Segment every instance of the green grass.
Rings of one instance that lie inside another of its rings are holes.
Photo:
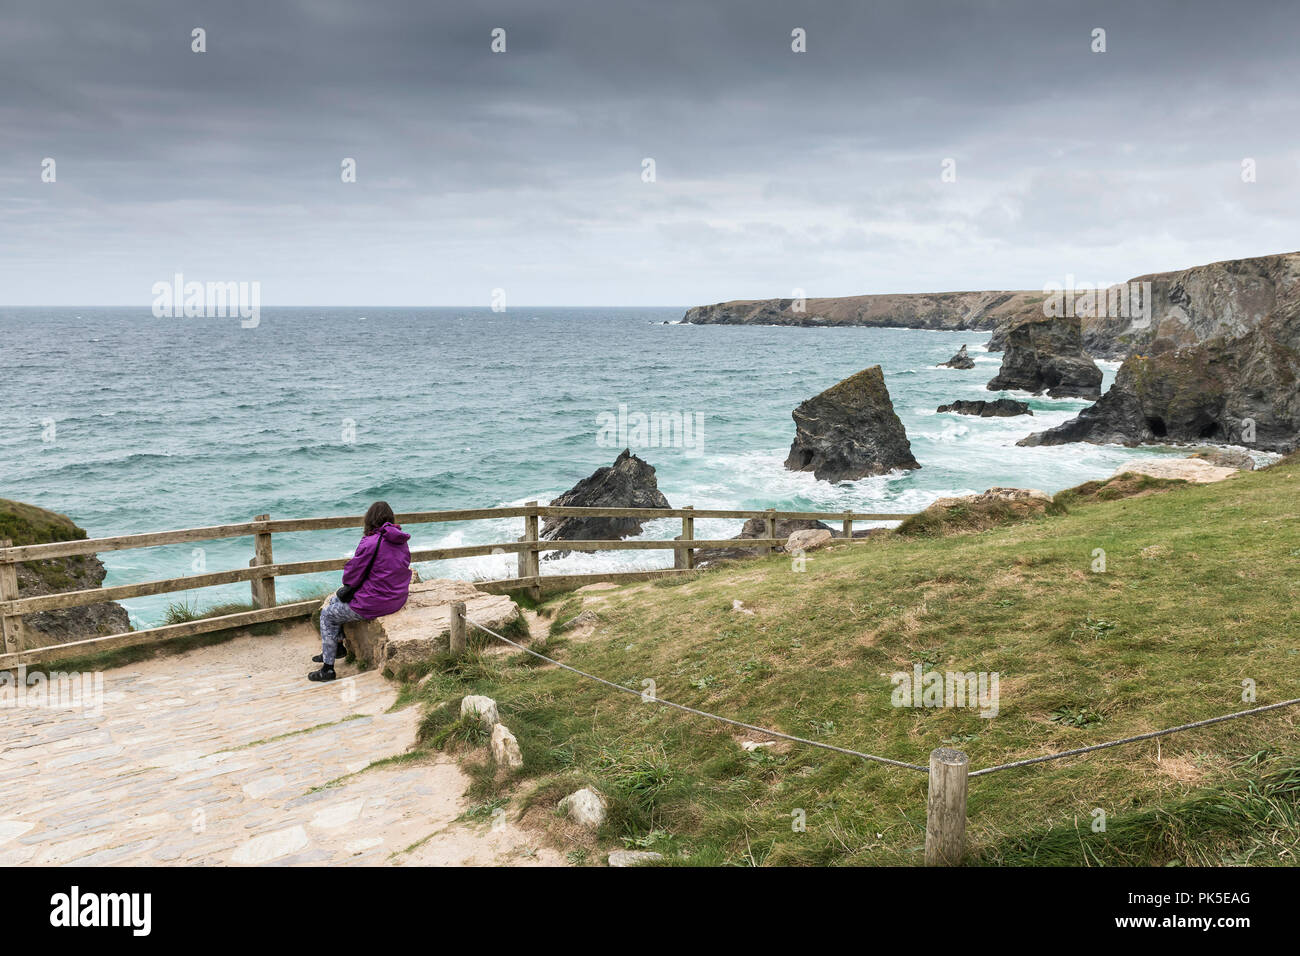
[[[924,765],[932,748],[956,743],[976,768],[1086,745],[1243,709],[1242,681],[1256,681],[1259,704],[1300,696],[1300,612],[1293,589],[1300,562],[1300,456],[1213,486],[1120,480],[1058,496],[1052,511],[973,531],[883,536],[814,553],[801,574],[781,555],[724,567],[669,589],[642,582],[598,593],[601,624],[592,635],[549,644],[557,659],[638,690],[651,678],[661,698],[837,745]],[[474,765],[471,799],[482,804],[514,793],[513,812],[550,826],[556,801],[581,785],[595,786],[610,800],[609,818],[597,839],[605,848],[650,841],[677,864],[914,864],[922,860],[926,776],[796,744],[747,754],[736,743],[745,733],[608,689],[556,668],[527,666],[519,657],[472,656],[461,662],[440,661],[418,695],[430,710],[420,737],[427,748],[453,742],[458,711],[438,709],[469,692],[492,695],[524,752],[525,768],[509,775]],[[1293,766],[1300,752],[1293,712],[1280,711],[1084,756],[975,778],[970,787],[968,838],[975,862],[1292,863],[1300,845]],[[943,671],[1000,673],[1000,711],[990,720],[966,708],[894,708],[890,675],[920,662]],[[571,594],[542,603],[543,616],[562,621],[577,607]],[[1277,826],[1263,843],[1247,834],[1268,813]],[[1087,824],[1098,807],[1110,817],[1108,833],[1094,835]],[[1098,550],[1105,553],[1106,572],[1094,573]],[[755,614],[732,612],[735,598]]]

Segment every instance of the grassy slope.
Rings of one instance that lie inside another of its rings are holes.
[[[810,555],[805,573],[794,573],[786,556],[711,571],[678,586],[635,585],[596,594],[601,623],[590,637],[547,642],[559,660],[636,688],[651,677],[664,698],[800,735],[920,764],[942,743],[967,751],[974,769],[1243,709],[1242,680],[1257,681],[1259,704],[1300,696],[1300,617],[1294,590],[1300,547],[1300,457],[1211,486],[1182,486],[1123,500],[1072,499],[1066,513],[970,534],[917,538],[889,536]],[[455,700],[469,688],[494,695],[524,751],[528,778],[511,807],[552,826],[554,800],[585,782],[609,794],[613,810],[600,838],[603,845],[649,845],[703,863],[917,863],[924,840],[925,776],[799,745],[745,754],[726,726],[649,704],[553,668],[530,667],[517,660],[478,659],[428,681],[421,694],[431,701]],[[971,783],[969,835],[973,858],[987,862],[1294,862],[1296,847],[1296,711],[1286,710],[1165,738],[1150,742],[976,779]],[[1002,712],[990,721],[970,710],[893,708],[888,674],[920,662],[942,670],[999,672]],[[480,772],[478,797],[498,800],[515,782]],[[453,716],[435,705],[426,721],[427,739],[446,738]],[[1101,717],[1083,728],[1052,722],[1059,707]],[[1253,791],[1260,805],[1225,822],[1223,807]],[[1109,834],[1092,834],[1087,824],[1098,806],[1109,815]],[[1090,571],[1097,547],[1106,551],[1106,573]],[[795,832],[790,821],[797,810],[806,812],[807,832]],[[733,598],[756,613],[733,612]]]

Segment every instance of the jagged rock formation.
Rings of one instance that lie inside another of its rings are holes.
[[[625,448],[611,466],[602,467],[551,502],[551,506],[630,508],[670,508],[669,502],[658,489],[655,468]],[[578,517],[545,519],[540,536],[546,540],[615,540],[639,533],[644,523],[640,518]]]
[[[1116,316],[1084,319],[1084,348],[1094,356],[1121,359],[1135,352],[1142,353],[1182,348],[1217,338],[1238,338],[1253,329],[1300,285],[1300,252],[1218,262],[1173,272],[1149,274],[1131,279],[1130,283],[1151,282],[1151,315],[1149,325]]]
[[[26,615],[24,619],[26,647],[33,648],[104,635],[131,631],[127,610],[112,601],[86,606],[55,610]],[[31,597],[62,592],[99,588],[105,577],[104,566],[95,555],[89,554],[19,564],[17,570],[19,597]],[[0,498],[0,539],[11,539],[15,546],[84,539],[87,533],[66,516],[31,505]]]
[[[1008,331],[1004,358],[999,372],[987,385],[988,390],[1018,389],[1040,394],[1045,391],[1051,397],[1099,398],[1102,374],[1094,361],[1085,354],[1082,347],[1081,324],[1078,318],[1048,318],[1039,316],[1020,323]]]
[[[1114,299],[1108,302],[1105,294],[1097,296],[1097,306],[1075,300],[1073,308],[1082,310],[1082,348],[1092,357],[1121,360],[1132,354],[1186,347],[1221,336],[1238,337],[1256,327],[1300,280],[1300,252],[1217,262],[1172,272],[1146,274],[1132,279],[1121,286],[1126,296],[1130,287],[1150,282],[1150,316],[1129,317],[1105,313],[1116,312]],[[1042,308],[1028,307],[996,325],[985,347],[990,351],[1004,350],[1008,329],[1036,314],[1043,315]]]
[[[937,413],[954,413],[987,417],[1009,417],[1027,414],[1034,415],[1028,404],[1029,403],[1004,398],[991,401],[976,401],[960,400],[938,407]]]
[[[683,324],[745,324],[820,327],[836,325],[961,330],[988,330],[1031,305],[1041,306],[1043,293],[1019,291],[991,291],[924,294],[887,294],[803,299],[804,311],[796,311],[799,301],[792,299],[738,300],[691,308],[685,314]]]
[[[1218,441],[1266,451],[1289,452],[1300,444],[1300,284],[1291,286],[1277,304],[1277,308],[1248,333],[1236,337],[1220,336],[1191,347],[1129,357],[1119,369],[1115,383],[1100,400],[1069,422],[1019,441],[1026,446],[1058,444],[1075,441],[1127,444]]]
[[[884,382],[882,368],[877,365],[855,374],[799,405],[792,414],[796,427],[796,435],[784,467],[797,471],[810,471],[820,480],[835,482],[882,474],[895,469],[915,469],[921,467],[912,455],[904,427],[895,412]]]
[[[966,370],[974,368],[975,364],[974,360],[968,355],[967,347],[964,343],[957,353],[952,356],[947,362],[940,363],[942,367],[947,367]]]

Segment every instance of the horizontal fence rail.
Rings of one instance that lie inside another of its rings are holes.
[[[0,668],[7,669],[64,654],[114,648],[307,615],[319,604],[315,601],[278,605],[275,594],[277,578],[341,570],[350,558],[341,558],[275,563],[272,545],[273,535],[363,527],[363,515],[274,520],[262,514],[250,521],[192,528],[16,546],[0,540]],[[400,513],[395,518],[402,526],[515,518],[523,518],[523,536],[519,540],[453,547],[413,549],[412,564],[503,554],[518,555],[517,576],[475,583],[482,589],[497,592],[525,589],[539,597],[542,588],[569,588],[596,581],[636,581],[691,572],[695,567],[695,552],[702,549],[745,549],[767,554],[787,541],[775,534],[777,520],[811,520],[840,523],[841,540],[854,543],[853,524],[859,521],[901,521],[907,513],[789,511],[773,509],[613,508],[543,505],[533,502],[520,506]],[[254,552],[249,567],[19,598],[16,576],[18,564],[92,554],[243,537],[254,538]],[[249,582],[255,610],[26,650],[23,616],[107,602],[231,584]],[[539,533],[541,518],[587,518],[680,519],[682,531],[678,539],[588,540],[549,540]],[[539,570],[542,551],[590,552],[623,550],[673,550],[676,558],[672,569],[544,575]],[[764,520],[763,536],[751,538],[696,539],[693,526],[697,519]]]

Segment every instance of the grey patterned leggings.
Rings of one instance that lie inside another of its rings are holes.
[[[343,636],[343,624],[364,619],[348,605],[334,596],[320,613],[320,628],[322,640],[322,659],[325,664],[333,666],[336,657],[337,647]]]

